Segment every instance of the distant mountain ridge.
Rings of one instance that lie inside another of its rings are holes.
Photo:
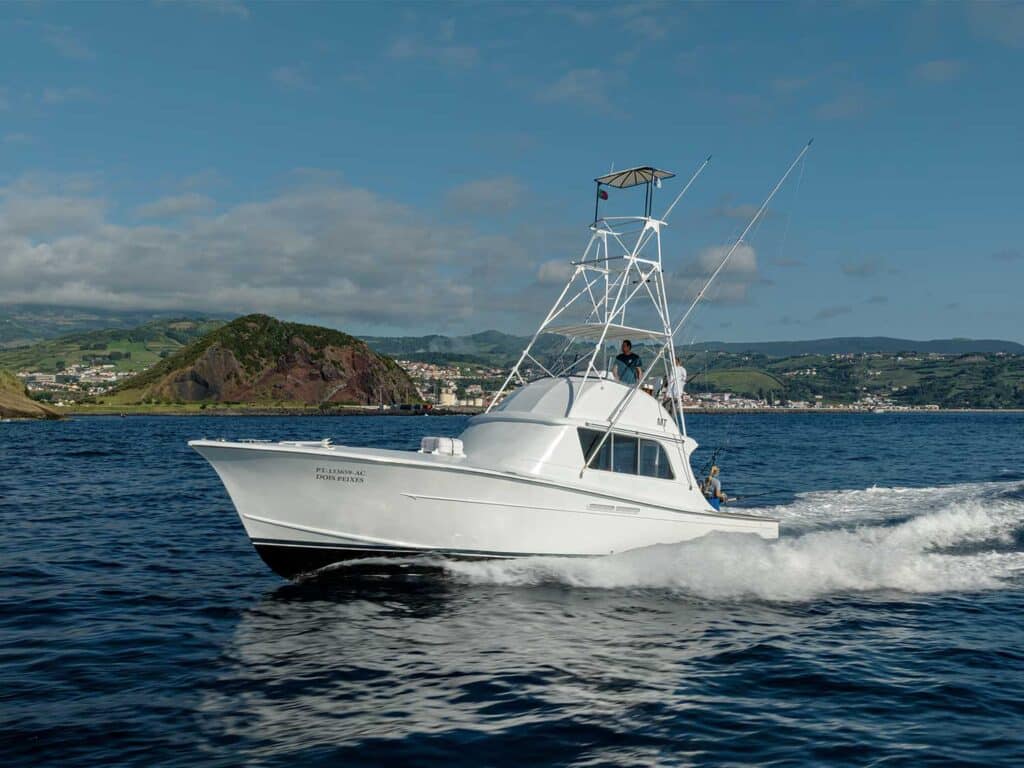
[[[683,349],[722,351],[738,353],[749,352],[774,357],[789,357],[801,355],[825,354],[874,353],[897,354],[905,352],[929,353],[949,355],[1006,353],[1013,354],[1024,354],[1024,344],[1003,340],[958,338],[921,341],[887,337],[835,337],[822,339],[798,341],[748,342],[720,342],[714,341],[688,345]]]
[[[255,314],[241,317],[209,333],[142,373],[123,382],[114,393],[114,402],[277,402],[315,405],[334,404],[368,405],[416,402],[420,397],[407,374],[390,358],[372,350],[361,340],[339,331],[310,325],[283,322],[272,317]]]
[[[182,348],[195,339],[225,323],[219,319],[176,317],[165,320],[152,320],[138,327],[80,331],[23,345],[0,348],[0,367],[12,370],[27,370],[53,373],[72,365],[85,362],[92,364],[114,363],[119,370],[139,371]]]
[[[493,329],[469,335],[453,337],[435,334],[417,337],[382,337],[364,336],[364,341],[377,351],[397,358],[429,362],[450,361],[505,365],[510,358],[518,356],[530,338],[508,334]],[[542,348],[554,348],[565,342],[559,336],[545,335],[540,340]]]
[[[680,349],[684,354],[704,350],[738,353],[748,352],[773,357],[787,357],[819,354],[875,353],[896,354],[903,352],[933,353],[950,355],[1007,353],[1024,355],[1024,345],[1014,342],[999,340],[946,339],[922,341],[885,337],[838,337],[801,341],[753,342],[727,342],[713,341],[687,345]],[[509,365],[529,341],[529,337],[512,335],[493,330],[455,337],[434,334],[417,337],[363,337],[374,350],[399,358],[435,362],[446,360]],[[539,354],[555,352],[566,342],[560,336],[546,335],[540,338]]]
[[[26,304],[7,304],[0,307],[0,348],[25,345],[70,334],[99,330],[132,329],[157,320],[210,318],[224,320],[231,318],[222,314],[191,312],[179,310],[112,310],[92,308]]]

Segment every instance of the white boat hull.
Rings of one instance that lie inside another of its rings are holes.
[[[417,453],[337,447],[324,448],[198,440],[190,443],[218,472],[256,549],[273,570],[288,578],[351,558],[432,554],[461,558],[502,558],[538,555],[575,556],[606,555],[655,544],[685,541],[716,531],[753,534],[770,539],[778,537],[778,522],[768,518],[703,510],[676,509],[589,489],[527,476],[447,463]]]

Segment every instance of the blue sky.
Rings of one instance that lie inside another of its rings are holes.
[[[559,289],[553,280],[585,244],[595,177],[614,167],[653,163],[686,176],[710,153],[714,161],[675,214],[665,238],[665,260],[679,307],[709,249],[726,244],[808,138],[816,141],[803,169],[781,193],[750,247],[703,307],[684,340],[762,340],[858,335],[997,337],[1024,341],[1024,252],[1019,231],[1024,163],[1024,3],[1011,4],[601,4],[341,4],[161,2],[0,4],[0,301],[231,312],[261,311],[369,334],[530,330]]]

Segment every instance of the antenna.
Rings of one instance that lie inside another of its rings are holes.
[[[703,298],[710,286],[724,268],[733,254],[743,242],[747,235],[761,217],[771,201],[795,168],[809,150],[813,142],[813,137],[802,149],[772,190],[720,263],[709,277],[687,310],[678,322],[674,330],[673,335],[679,331],[694,309]]]

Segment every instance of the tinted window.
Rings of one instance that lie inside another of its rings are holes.
[[[674,478],[668,458],[662,446],[657,442],[614,434],[609,435],[593,460],[589,463],[590,468],[627,474],[636,474],[667,479]],[[603,431],[580,428],[578,434],[584,458],[589,458],[604,435]]]
[[[637,474],[638,442],[637,438],[628,437],[612,434],[612,468],[614,472],[629,474]]]
[[[602,437],[604,432],[586,429],[579,429],[578,432],[582,450],[585,459],[589,459]],[[611,470],[612,439],[610,435],[600,449],[599,453],[590,463],[590,468],[605,470]]]
[[[661,444],[650,440],[640,440],[639,474],[647,476],[673,480],[674,476],[667,454]]]

